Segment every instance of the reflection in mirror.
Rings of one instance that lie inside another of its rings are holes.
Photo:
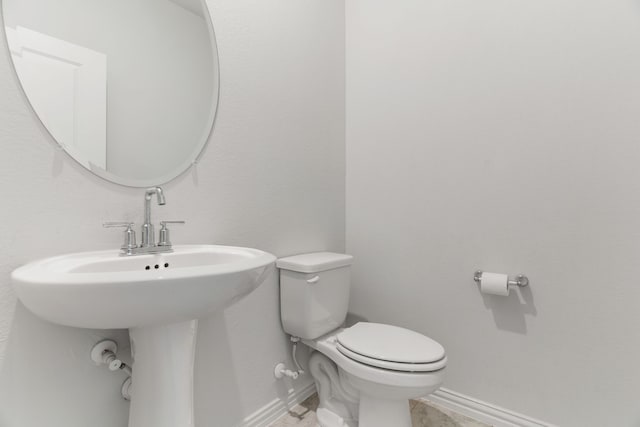
[[[167,182],[186,170],[199,156],[211,132],[218,99],[218,60],[210,15],[203,0],[3,0],[3,14],[8,46],[21,85],[34,110],[51,135],[80,164],[100,176],[121,184],[141,187]]]

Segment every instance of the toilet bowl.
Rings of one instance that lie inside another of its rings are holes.
[[[342,327],[347,313],[350,283],[349,278],[352,256],[325,252],[293,256],[278,260],[277,265],[281,270],[281,318],[285,332],[301,339],[304,344],[314,350],[309,358],[309,371],[314,379],[319,394],[318,421],[319,427],[412,427],[408,400],[428,395],[438,389],[442,383],[447,360],[444,348],[435,341],[419,333],[395,326],[376,323],[360,322],[348,328]]]
[[[442,346],[429,338],[408,330],[388,325],[360,322],[350,328],[341,328],[314,340],[303,340],[303,343],[325,356],[323,369],[337,371],[337,375],[318,378],[311,370],[314,378],[319,389],[340,390],[350,390],[352,404],[357,404],[357,413],[339,414],[334,418],[338,422],[330,422],[320,419],[320,427],[358,426],[363,427],[411,427],[411,422],[408,404],[408,400],[428,395],[438,389],[442,383],[447,360]],[[378,346],[379,353],[371,353]],[[390,343],[385,349],[383,343]]]

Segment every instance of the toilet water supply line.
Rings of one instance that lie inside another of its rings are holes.
[[[295,365],[298,371],[298,375],[303,375],[305,372],[300,365],[297,359],[296,354],[297,348],[297,344],[300,340],[300,338],[298,337],[293,337],[293,336],[289,339],[291,339],[292,345],[292,358]]]
[[[297,344],[301,339],[298,337],[291,336],[290,339],[292,343],[292,358],[294,363],[297,370],[294,371],[287,369],[284,363],[280,363],[275,367],[274,374],[277,379],[281,379],[285,376],[294,380],[296,380],[299,376],[304,374],[305,372],[302,368],[297,359]]]

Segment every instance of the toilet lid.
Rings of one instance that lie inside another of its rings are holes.
[[[338,349],[342,348],[341,352],[347,356],[366,363],[378,361],[389,362],[393,365],[412,364],[429,364],[442,361],[445,357],[445,350],[439,343],[421,334],[410,330],[395,326],[374,323],[360,322],[338,334],[337,338],[338,344]]]

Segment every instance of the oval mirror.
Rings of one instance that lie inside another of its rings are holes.
[[[188,169],[197,160],[206,144],[212,129],[218,102],[218,57],[211,18],[204,0],[1,0],[7,43],[20,84],[36,114],[57,143],[80,164],[99,176],[122,185],[142,187],[166,183]]]

